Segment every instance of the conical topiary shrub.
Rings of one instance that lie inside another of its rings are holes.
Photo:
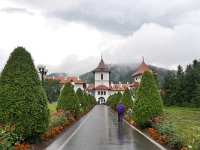
[[[123,94],[122,99],[122,103],[124,104],[125,110],[128,110],[130,107],[132,110],[133,104],[133,102],[130,91],[129,89],[126,89]]]
[[[153,117],[155,117],[160,116],[163,112],[163,105],[162,100],[156,85],[155,80],[151,72],[145,72],[142,77],[140,85],[138,88],[136,95],[136,99],[133,106],[133,115],[134,119],[139,125],[144,126],[148,125],[149,121],[153,119]]]
[[[72,85],[69,82],[65,84],[64,87],[61,92],[58,98],[57,110],[62,109],[64,109],[66,111],[70,111],[71,113],[75,115],[75,117],[79,115],[78,114],[80,111],[80,103],[76,94]]]
[[[49,112],[47,104],[47,98],[40,82],[39,77],[32,60],[30,53],[26,51],[24,47],[17,47],[11,54],[1,74],[0,81],[0,124],[4,124],[8,122],[12,122],[16,124],[16,128],[15,132],[17,133],[18,137],[23,139],[42,134],[47,128],[49,123]]]
[[[79,98],[79,102],[81,103],[81,107],[83,108],[84,111],[87,107],[86,106],[86,102],[84,98],[83,92],[82,92],[81,88],[78,88],[76,92],[77,97]]]

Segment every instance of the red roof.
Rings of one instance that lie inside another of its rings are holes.
[[[95,90],[110,90],[110,88],[104,85],[97,85],[99,86],[95,87]]]
[[[111,90],[116,91],[122,91],[128,88],[130,86],[127,84],[114,84],[110,85]]]
[[[138,69],[132,76],[136,76],[137,75],[142,74],[146,71],[148,71],[152,72],[146,64],[145,65],[144,59],[143,57],[143,60]]]
[[[81,80],[76,77],[70,76],[72,77],[67,77],[67,78],[63,76],[58,76],[60,77],[46,77],[46,79],[57,80],[59,80],[61,84],[64,84],[68,82],[74,82],[76,84],[84,84],[85,82]]]
[[[139,84],[139,82],[132,82],[134,83],[130,84],[130,87],[138,86]]]
[[[86,90],[89,91],[93,90],[95,87],[95,85],[93,84],[87,84],[86,86]]]
[[[110,72],[105,64],[103,59],[101,57],[101,60],[98,66],[93,72],[93,73],[96,72]]]

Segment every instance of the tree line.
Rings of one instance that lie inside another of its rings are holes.
[[[178,67],[177,72],[168,71],[164,79],[161,91],[162,97],[165,105],[168,106],[175,105],[180,106],[199,107],[200,107],[200,60],[195,60],[197,59],[193,60],[192,64],[187,65],[185,71],[184,71],[182,66],[180,64]]]

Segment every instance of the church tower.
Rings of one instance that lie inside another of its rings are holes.
[[[110,76],[110,70],[109,72],[108,68],[105,64],[103,59],[101,55],[101,59],[98,66],[93,72],[93,73],[95,77],[95,81],[94,85],[95,89],[95,97],[98,103],[100,104],[105,103],[109,95],[110,85],[110,80],[109,82]]]
[[[134,82],[136,82],[140,83],[141,81],[142,76],[145,71],[153,72],[152,71],[147,65],[146,65],[144,61],[144,56],[142,62],[137,70],[132,76],[134,78]]]

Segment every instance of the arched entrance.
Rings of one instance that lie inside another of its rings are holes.
[[[105,104],[105,98],[104,97],[100,97],[98,100],[98,104]]]

